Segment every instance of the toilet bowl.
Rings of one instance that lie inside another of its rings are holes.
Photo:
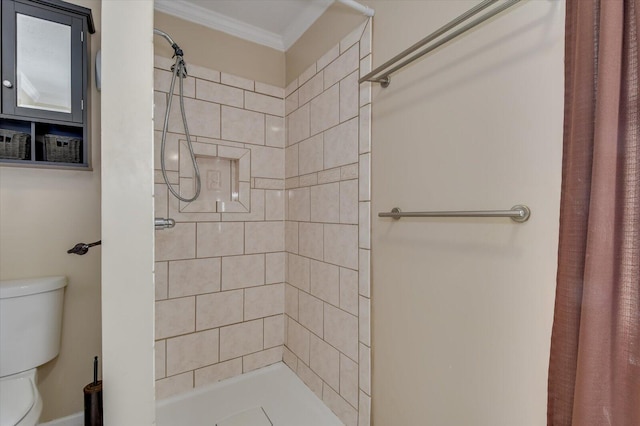
[[[0,281],[0,426],[37,426],[43,407],[43,403],[37,387],[37,367],[56,357],[59,353],[61,332],[65,277],[46,277],[29,279]]]
[[[37,425],[41,414],[43,405],[41,397],[36,385],[37,381],[37,372],[35,368],[27,371],[6,377],[0,379],[0,407],[2,407],[0,414],[0,426],[33,426]]]

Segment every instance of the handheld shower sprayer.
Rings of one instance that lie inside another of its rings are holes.
[[[183,81],[187,76],[186,64],[183,58],[183,51],[166,32],[154,28],[154,34],[161,36],[169,43],[174,50],[175,63],[171,68],[172,74],[172,78],[170,86],[164,120],[161,144],[161,167],[164,180],[169,190],[175,197],[184,202],[191,202],[198,198],[201,190],[201,181],[200,174],[193,149],[184,106]],[[176,78],[179,78],[179,93],[180,107],[183,124],[195,176],[195,192],[192,198],[182,197],[172,186],[169,182],[166,170],[165,161],[165,150],[169,119],[173,96]]]

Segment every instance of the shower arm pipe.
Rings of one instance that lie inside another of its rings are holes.
[[[369,17],[373,17],[375,13],[375,10],[358,2],[354,0],[336,0],[339,2],[355,10],[356,10]]]

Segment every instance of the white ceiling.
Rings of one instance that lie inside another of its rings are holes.
[[[162,12],[224,32],[244,39],[280,50],[285,51],[321,16],[334,0],[155,0],[155,9]]]

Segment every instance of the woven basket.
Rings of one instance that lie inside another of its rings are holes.
[[[70,137],[48,134],[44,134],[44,160],[51,162],[78,163],[82,162],[81,151],[82,139],[75,137]]]
[[[31,137],[29,133],[20,132],[4,129],[0,129],[0,158],[5,159],[9,159],[26,160],[30,159],[31,151]]]

